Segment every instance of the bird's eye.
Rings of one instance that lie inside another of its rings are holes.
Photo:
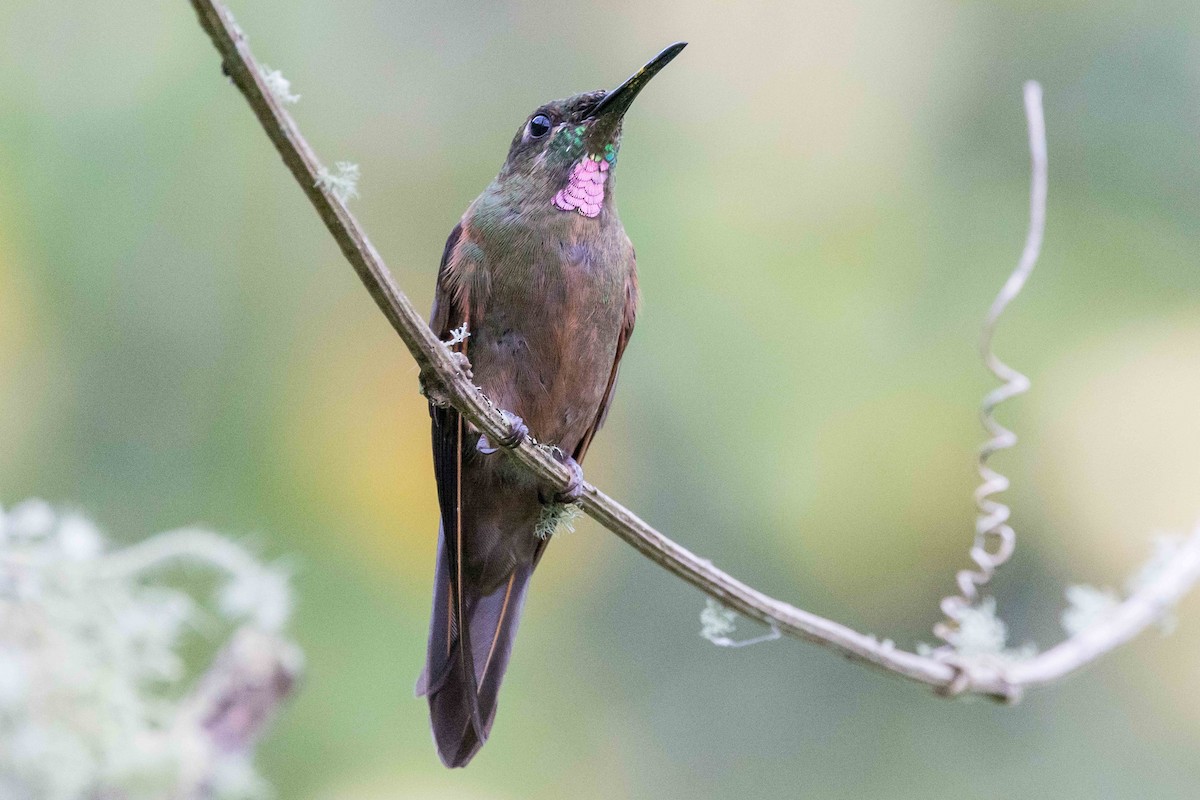
[[[552,126],[550,119],[545,114],[539,114],[532,118],[529,124],[530,135],[534,138],[540,138],[546,135],[550,130]]]

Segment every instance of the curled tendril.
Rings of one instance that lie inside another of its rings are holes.
[[[939,624],[934,631],[943,641],[954,630],[964,610],[978,602],[981,588],[989,582],[997,569],[1011,557],[1015,547],[1015,532],[1008,523],[1011,508],[994,497],[1010,488],[1008,478],[989,466],[988,461],[994,453],[1015,446],[1017,435],[995,420],[994,411],[1004,402],[1029,390],[1030,382],[1026,376],[1001,361],[993,352],[992,343],[996,326],[1005,309],[1022,290],[1038,259],[1044,235],[1047,191],[1047,155],[1041,85],[1031,80],[1023,86],[1031,159],[1030,218],[1026,240],[1020,260],[993,302],[983,326],[980,349],[985,366],[1003,384],[984,396],[981,411],[981,423],[990,437],[980,449],[977,468],[982,481],[973,494],[978,511],[975,527],[975,539],[969,555],[977,568],[962,570],[955,576],[960,595],[943,598],[940,609],[955,625]]]

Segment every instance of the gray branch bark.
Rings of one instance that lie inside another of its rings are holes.
[[[953,655],[922,656],[770,597],[731,576],[670,539],[591,484],[586,484],[580,505],[586,513],[647,558],[733,610],[799,639],[825,646],[850,659],[929,686],[944,694],[974,693],[1014,702],[1024,688],[1052,682],[1074,671],[1144,630],[1200,579],[1200,530],[1194,533],[1159,580],[1133,594],[1107,619],[1036,657],[1007,666],[954,660]],[[225,70],[246,99],[266,133],[353,268],[422,371],[441,383],[445,399],[493,441],[501,440],[509,430],[503,415],[482,395],[401,290],[352,213],[319,179],[320,163],[284,106],[273,96],[241,30],[220,0],[189,0],[222,59]],[[567,469],[527,439],[508,454],[550,487],[565,489],[571,479]]]

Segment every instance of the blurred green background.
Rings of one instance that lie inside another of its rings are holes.
[[[292,79],[297,120],[324,160],[360,163],[362,197],[352,205],[406,292],[427,308],[445,234],[500,165],[513,131],[542,100],[617,83],[670,40],[692,43],[632,109],[621,154],[619,207],[638,252],[645,303],[609,424],[589,456],[588,477],[683,543],[767,592],[907,646],[925,639],[971,538],[977,400],[991,385],[974,352],[981,317],[1020,251],[1027,216],[1028,160],[1019,87],[1026,77],[1044,81],[1051,160],[1050,223],[1042,262],[997,339],[1001,355],[1032,376],[1034,392],[1004,408],[1023,443],[997,461],[1011,476],[1020,550],[996,587],[1015,642],[1054,643],[1066,583],[1119,584],[1147,554],[1155,531],[1188,529],[1200,509],[1200,7],[1193,3],[683,2],[603,4],[384,0],[242,0],[232,5],[259,58]],[[411,697],[424,652],[436,524],[426,413],[411,361],[342,258],[232,86],[185,0],[92,3],[9,0],[0,6],[0,503],[35,495],[81,507],[125,540],[198,520],[252,538],[269,558],[291,555],[299,565],[296,634],[311,663],[306,686],[260,749],[260,766],[285,798],[824,798],[1195,797],[1200,769],[1200,600],[1187,601],[1174,636],[1151,635],[1059,687],[1036,692],[1017,708],[945,700],[793,640],[727,652],[698,637],[701,595],[641,559],[589,520],[554,542],[534,584],[491,742],[465,773],[443,771],[431,746],[424,702]]]

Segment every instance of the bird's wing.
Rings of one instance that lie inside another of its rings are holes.
[[[470,299],[466,297],[466,283],[463,278],[456,256],[458,247],[464,236],[464,225],[460,221],[453,229],[447,239],[440,262],[430,323],[431,329],[443,339],[449,338],[451,331],[467,322],[467,309]]]
[[[467,618],[463,574],[463,510],[462,501],[463,445],[467,425],[456,409],[430,404],[434,470],[442,522],[443,547],[439,549],[439,561],[444,561],[446,597],[435,598],[434,622],[424,680],[431,696],[453,668],[452,659],[456,654],[461,677],[466,683],[463,699],[470,722],[481,740],[486,734],[475,697],[478,692],[472,649],[469,640],[470,626],[461,622]],[[452,231],[446,243],[439,271],[430,327],[444,340],[450,337],[452,331],[465,324],[470,328],[473,316],[469,291],[456,262],[457,249],[463,237],[463,226],[460,222]],[[452,346],[455,351],[467,353],[467,343],[466,339]],[[446,617],[441,616],[440,609],[445,609]]]
[[[624,315],[615,353],[614,361],[603,396],[594,421],[583,437],[572,455],[577,462],[582,463],[593,438],[605,421],[612,402],[621,360],[635,325],[639,299],[639,293],[636,272],[636,256],[631,254],[631,261],[625,285]]]

